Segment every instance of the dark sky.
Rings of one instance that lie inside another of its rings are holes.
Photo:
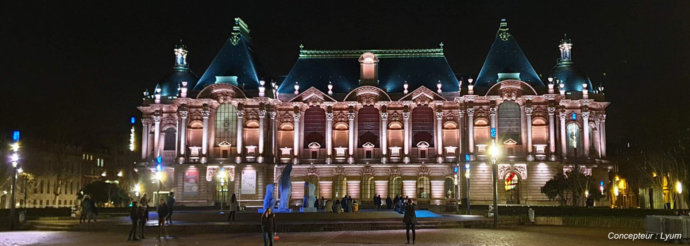
[[[172,45],[181,37],[190,49],[188,60],[196,74],[200,76],[230,34],[234,17],[241,16],[250,27],[256,59],[263,67],[262,77],[269,78],[286,74],[297,58],[299,43],[309,49],[432,48],[444,41],[446,57],[456,73],[478,74],[496,32],[500,18],[507,18],[511,30],[537,72],[547,76],[557,57],[557,43],[565,32],[574,40],[573,56],[578,67],[589,74],[595,84],[602,81],[602,73],[607,72],[606,87],[607,99],[612,102],[607,115],[609,142],[617,142],[654,129],[686,127],[690,76],[690,17],[690,1],[595,1],[588,3],[581,1],[509,1],[494,3],[467,1],[452,3],[425,1],[341,1],[348,4],[324,6],[318,2],[284,1],[277,3],[246,1],[227,1],[222,4],[193,4],[201,1],[162,1],[158,3],[147,1],[1,1],[0,6],[0,130],[3,136],[14,128],[21,128],[25,136],[96,141],[104,137],[127,134],[129,115],[136,115],[145,88],[150,90],[173,66]]]

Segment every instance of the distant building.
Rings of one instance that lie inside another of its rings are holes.
[[[75,145],[53,143],[44,141],[34,141],[29,140],[20,142],[21,146],[20,150],[21,156],[20,165],[23,171],[18,177],[15,200],[17,207],[39,208],[46,207],[70,207],[78,205],[78,196],[85,185],[99,180],[127,184],[129,186],[128,178],[131,174],[131,163],[125,166],[115,160],[122,159],[105,148],[82,147]],[[0,208],[10,208],[9,200],[11,185],[9,175],[7,180],[3,180],[3,189],[8,192],[0,197]]]
[[[548,79],[539,77],[508,28],[507,22],[502,20],[483,66],[476,79],[458,78],[447,62],[442,44],[437,48],[398,50],[308,50],[301,45],[296,63],[282,81],[262,81],[255,68],[248,26],[237,17],[231,35],[199,79],[189,68],[186,57],[188,51],[182,43],[174,47],[175,63],[172,73],[158,83],[152,93],[145,92],[143,104],[138,108],[142,113],[142,171],[155,173],[156,159],[161,158],[162,191],[176,191],[178,203],[185,205],[210,205],[234,193],[247,205],[260,205],[266,184],[277,182],[286,164],[293,164],[291,201],[297,206],[303,200],[305,181],[317,185],[317,195],[330,199],[349,195],[358,200],[369,201],[378,193],[384,198],[399,195],[410,197],[420,203],[439,205],[466,199],[466,172],[470,171],[470,197],[474,204],[488,204],[492,198],[490,145],[495,141],[502,153],[498,159],[499,204],[555,204],[540,192],[540,187],[557,173],[577,168],[603,182],[608,182],[610,166],[606,160],[606,103],[601,87],[594,88],[589,78],[574,66],[571,40],[565,37],[557,46],[561,54]],[[217,174],[221,170],[227,171],[229,186],[222,186]]]

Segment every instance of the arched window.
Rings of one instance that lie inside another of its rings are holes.
[[[304,148],[309,148],[308,145],[314,142],[318,143],[322,148],[326,146],[325,143],[325,112],[321,107],[313,106],[305,111],[304,118]]]
[[[582,137],[581,137],[579,125],[576,123],[571,123],[567,125],[567,137],[566,142],[567,140],[568,155],[571,156],[577,156],[579,152],[580,154],[582,151]]]
[[[176,131],[174,128],[170,127],[163,132],[165,133],[164,136],[165,136],[164,141],[164,150],[175,150],[176,144]]]
[[[402,179],[400,176],[395,176],[391,178],[389,182],[389,193],[388,197],[391,197],[391,199],[396,196],[402,196],[403,192],[403,188]]]
[[[379,124],[379,110],[372,106],[365,106],[359,110],[358,115],[358,120],[357,125],[359,140],[359,148],[363,144],[367,142],[371,142],[377,149],[379,146]]]
[[[512,102],[504,102],[499,106],[498,111],[498,140],[501,142],[511,139],[515,141],[519,144],[521,143],[521,116],[520,107],[518,103]]]
[[[217,109],[216,116],[215,129],[215,133],[216,145],[224,141],[234,145],[237,141],[237,113],[236,108],[231,104],[227,103],[222,105]]]
[[[429,143],[429,147],[433,147],[435,143],[433,140],[434,118],[434,113],[431,107],[425,106],[420,106],[412,109],[412,136],[413,140],[412,145],[415,146],[421,141],[425,141]]]

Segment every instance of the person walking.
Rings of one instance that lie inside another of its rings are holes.
[[[164,200],[165,199],[160,199],[159,204],[157,211],[158,217],[158,238],[160,239],[161,235],[164,230],[165,234],[166,239],[168,236],[168,232],[166,226],[165,228],[165,224],[169,214],[169,207]]]
[[[174,192],[170,192],[169,196],[167,198],[166,204],[168,207],[168,211],[166,219],[170,225],[171,224],[172,224],[172,217],[174,205],[176,201],[174,197]]]
[[[261,219],[261,225],[264,242],[264,246],[273,246],[274,242],[274,238],[277,234],[276,233],[276,229],[275,216],[272,212],[272,208],[267,208],[265,212],[262,214]]]
[[[133,240],[135,241],[138,240],[136,236],[137,232],[138,220],[139,219],[138,214],[139,206],[138,206],[136,201],[133,201],[130,210],[130,218],[132,225],[129,233],[128,240],[128,241]]]
[[[88,211],[89,213],[90,200],[89,202],[90,197],[87,195],[85,195],[80,205],[81,205],[81,212],[80,216],[79,223],[84,223],[87,221]]]
[[[391,209],[393,202],[391,198],[390,197],[389,195],[386,199],[386,207],[387,209]]]
[[[235,215],[236,213],[239,209],[239,205],[237,201],[236,196],[234,193],[231,197],[231,200],[229,204],[229,211],[227,219],[227,221],[235,221]]]
[[[410,242],[410,234],[409,236],[410,228],[412,231],[412,243],[415,244],[416,237],[415,232],[415,226],[417,222],[416,218],[415,207],[410,198],[407,201],[408,206],[405,206],[403,219],[403,223],[404,223],[406,228],[406,232],[407,244],[411,243]]]
[[[145,238],[145,227],[147,222],[149,218],[149,208],[146,204],[146,206],[140,204],[140,208],[138,211],[139,234],[141,239]]]

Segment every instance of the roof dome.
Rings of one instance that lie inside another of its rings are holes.
[[[590,79],[586,74],[575,67],[572,58],[572,43],[570,39],[564,36],[559,45],[561,55],[557,63],[552,70],[550,76],[560,85],[556,85],[560,90],[562,84],[566,92],[579,92],[583,90],[583,85],[586,84],[586,88],[589,92],[593,92],[594,89]]]
[[[182,85],[183,81],[187,83],[187,88],[192,89],[196,84],[199,78],[190,69],[187,63],[186,58],[188,52],[185,45],[181,41],[174,46],[175,62],[175,66],[173,67],[173,71],[168,74],[160,80],[159,84],[157,84],[156,89],[161,89],[160,93],[163,98],[177,97],[179,93],[179,89]]]

